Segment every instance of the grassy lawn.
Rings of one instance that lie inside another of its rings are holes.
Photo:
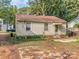
[[[9,39],[9,42],[18,46],[19,47],[21,47],[26,46],[24,47],[31,46],[38,46],[42,48],[43,46],[43,48],[52,49],[56,48],[58,51],[67,50],[74,51],[78,51],[79,49],[79,41],[73,42],[67,42],[69,43],[65,42],[64,43],[60,42],[56,42],[52,40],[54,39],[50,40],[50,38],[48,41],[42,38],[42,35],[41,37],[37,36],[31,37],[25,38],[27,37],[20,37],[22,36],[18,37],[17,35],[17,37]]]
[[[64,50],[74,51],[78,51],[79,49],[79,41],[75,42],[70,42],[66,43],[68,42],[63,43],[59,42],[56,42],[52,40],[47,42],[48,41],[43,40],[45,41],[34,41],[26,42],[19,44],[16,45],[20,47],[26,46],[24,47],[29,46],[40,46],[42,48],[43,47],[44,48],[51,49],[55,48],[59,51],[63,51],[61,50],[65,51]]]
[[[61,50],[62,50],[66,49],[71,51],[75,51],[79,50],[79,41],[75,42],[67,42],[69,43],[66,42],[64,43],[51,41],[51,44]]]
[[[64,43],[53,41],[53,38],[52,40],[48,39],[46,40],[42,38],[38,38],[37,36],[31,38],[30,36],[28,39],[24,37],[18,37],[12,38],[8,41],[14,45],[15,43],[15,45],[18,49],[20,52],[20,53],[22,56],[23,58],[23,54],[21,53],[24,53],[24,56],[29,56],[29,58],[31,53],[33,56],[34,56],[36,55],[33,53],[37,52],[39,52],[35,54],[37,55],[38,55],[42,52],[44,52],[42,55],[46,54],[46,56],[50,54],[48,53],[55,53],[53,54],[58,53],[62,56],[62,53],[66,52],[67,53],[71,55],[72,55],[72,53],[75,55],[79,56],[79,41],[73,42],[64,42]],[[78,57],[77,59],[79,59]],[[74,54],[74,52],[75,52],[75,53]],[[74,59],[75,59],[75,58],[74,57]],[[33,55],[33,54],[34,54],[34,55]]]

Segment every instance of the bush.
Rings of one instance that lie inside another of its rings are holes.
[[[74,25],[74,28],[79,28],[79,23],[78,23]]]
[[[44,37],[41,35],[35,35],[33,36],[27,36],[27,39],[40,39]]]
[[[14,35],[16,36],[10,38],[8,41],[9,42],[13,44],[24,43],[22,42],[34,41],[38,41],[43,40],[44,37],[42,36],[18,36]]]

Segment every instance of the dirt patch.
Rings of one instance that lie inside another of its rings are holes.
[[[10,34],[8,33],[0,33],[0,41],[4,41],[10,38]]]
[[[19,48],[19,52],[21,59],[79,59],[78,55],[79,55],[79,54],[77,54],[79,52],[72,52],[68,51],[64,50],[66,51],[60,51],[62,52],[55,50],[47,49],[37,46],[26,46],[28,47],[23,47]]]
[[[4,46],[0,47],[0,59],[20,59],[17,47],[15,46]]]

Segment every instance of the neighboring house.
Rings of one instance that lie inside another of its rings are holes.
[[[3,22],[3,19],[0,18],[0,32],[6,32],[7,27],[6,26]]]
[[[73,28],[75,24],[79,23],[79,16],[76,17],[76,18],[69,22],[68,23],[68,28]]]
[[[24,36],[35,35],[65,35],[66,33],[66,21],[62,19],[58,18],[54,16],[37,16],[29,15],[21,14],[17,14],[16,17],[16,34],[20,36]]]
[[[13,24],[7,24],[7,31],[10,32],[8,31],[12,32],[15,32],[15,28]]]
[[[11,30],[14,29],[13,25],[8,24],[4,24],[3,19],[0,19],[0,32],[7,32],[7,30]]]

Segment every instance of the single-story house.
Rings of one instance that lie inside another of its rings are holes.
[[[66,21],[57,17],[53,16],[41,16],[29,15],[21,14],[17,14],[16,17],[16,34],[20,36],[25,36],[38,35],[65,35],[66,33]]]

